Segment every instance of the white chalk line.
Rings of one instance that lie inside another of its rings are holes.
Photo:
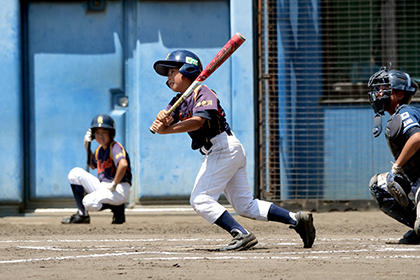
[[[182,242],[211,241],[226,241],[226,239],[220,238],[221,239],[191,238],[182,239],[172,238],[167,239],[161,238],[139,238],[137,239],[63,239],[51,240],[53,239],[45,240],[0,240],[0,243],[29,243],[48,242],[46,243],[55,242],[77,243],[108,242],[157,242],[161,241],[178,242]],[[354,244],[354,241],[361,243],[371,244],[369,242],[375,241],[377,242],[382,240],[385,241],[396,241],[399,239],[385,239],[387,240],[376,238],[367,239],[357,238],[316,238],[316,243],[323,242],[340,242],[341,245],[343,242],[347,242],[350,244]],[[276,244],[292,245],[297,243],[290,243],[290,240],[295,240],[299,241],[299,239],[265,238],[258,238],[259,241],[281,241],[283,240],[287,242],[281,242]]]
[[[420,259],[420,256],[400,255],[396,255],[392,256],[370,256],[362,257],[358,256],[348,257],[344,256],[340,257],[332,256],[307,256],[303,257],[297,256],[271,256],[267,257],[255,256],[250,257],[238,256],[232,256],[210,257],[176,257],[166,258],[160,257],[142,258],[138,261],[144,261],[148,260],[149,261],[153,260],[157,261],[157,260],[161,261],[172,260],[280,260],[285,259],[289,260],[291,259],[295,260],[302,259],[342,259],[340,260],[349,259]]]
[[[188,212],[195,213],[194,209],[191,207],[175,207],[169,208],[161,207],[163,208],[157,207],[146,207],[144,208],[127,208],[125,209],[126,213],[131,213],[129,212],[138,213],[142,213],[159,212],[159,213],[163,212],[167,212],[171,213],[176,212]],[[62,213],[73,212],[77,211],[77,208],[51,208],[49,209],[35,209],[34,212],[35,214],[48,213]]]
[[[0,240],[0,243],[46,243],[64,242],[67,243],[83,243],[102,242],[100,243],[107,242],[157,242],[161,241],[178,242],[189,242],[194,241],[192,242],[201,241],[223,241],[226,239],[205,239],[201,238],[193,239],[195,238],[189,239],[172,239],[154,238],[149,239],[99,239],[101,240],[95,239],[75,239],[43,240]]]
[[[337,256],[299,256],[291,255],[279,256],[275,255],[265,256],[258,256],[254,255],[250,256],[225,255],[223,256],[190,256],[168,257],[146,257],[133,260],[141,261],[152,260],[157,261],[180,260],[271,260],[276,259],[280,260],[285,259],[295,259],[293,260],[302,259],[419,259],[420,256],[403,255],[383,256]],[[170,252],[123,252],[119,253],[114,253],[96,254],[72,256],[42,258],[20,259],[16,260],[0,261],[0,264],[22,263],[43,261],[60,260],[65,260],[85,258],[94,258],[113,257],[135,255],[155,254],[160,255],[175,255],[178,253]],[[294,254],[294,252],[289,252],[289,254]],[[335,251],[329,251],[330,253]]]
[[[17,248],[30,250],[71,252],[78,251],[94,251],[115,250],[114,253],[93,254],[69,256],[7,260],[0,261],[0,264],[4,264],[34,262],[56,260],[64,260],[84,258],[100,258],[124,256],[143,256],[138,261],[152,260],[156,261],[175,260],[247,260],[286,259],[419,259],[420,255],[408,255],[407,253],[420,252],[420,246],[400,245],[393,244],[383,245],[372,245],[365,239],[358,239],[352,238],[351,240],[363,241],[364,243],[353,244],[357,246],[368,246],[368,248],[349,250],[309,250],[268,253],[255,250],[251,250],[242,252],[206,252],[206,256],[202,256],[203,252],[169,251],[137,251],[146,249],[146,247],[135,247],[131,246],[125,247],[119,247],[103,245],[95,246],[82,245],[81,248],[60,248],[60,246],[28,246],[16,245]],[[185,244],[176,246],[182,249],[195,247],[202,248],[215,246],[196,244],[186,247],[185,243],[192,242],[203,241],[215,243],[223,239],[172,239],[154,238],[152,239],[110,239],[92,240],[70,239],[48,240],[4,240],[0,242],[8,244],[21,243],[43,243],[47,242],[54,243],[86,243],[99,242],[103,243],[110,242],[160,242],[164,241],[177,242],[181,242]],[[379,255],[357,256],[358,253],[384,253],[399,253],[394,255]],[[332,239],[323,239],[331,243]],[[134,252],[127,252],[127,250],[137,250]],[[297,245],[289,242],[287,245]],[[344,257],[339,255],[344,253]]]

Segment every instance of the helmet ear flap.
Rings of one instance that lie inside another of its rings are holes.
[[[198,68],[197,66],[190,64],[184,64],[179,70],[180,73],[184,76],[193,81],[198,77],[201,72]]]

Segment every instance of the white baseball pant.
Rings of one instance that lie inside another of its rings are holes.
[[[116,187],[116,191],[111,191],[107,188],[108,182],[100,182],[98,178],[81,168],[77,167],[72,169],[69,173],[68,178],[70,184],[79,185],[83,186],[84,189],[87,194],[83,199],[83,204],[88,211],[98,211],[102,208],[102,204],[119,205],[123,204],[129,200],[130,190],[130,184],[126,183],[119,183]]]
[[[225,131],[210,140],[213,145],[209,150],[201,149],[206,154],[202,161],[202,165],[196,178],[195,183],[190,199],[190,203],[196,212],[212,225],[227,209],[217,202],[223,191],[229,202],[238,214],[242,216],[254,219],[267,221],[267,214],[272,203],[270,202],[254,199],[247,179],[245,150],[240,142],[234,135],[229,136]]]

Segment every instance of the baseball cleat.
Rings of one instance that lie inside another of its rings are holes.
[[[310,212],[297,212],[296,214],[297,224],[294,226],[289,226],[292,228],[299,234],[302,239],[304,244],[304,248],[311,248],[314,242],[316,234],[316,232],[315,228],[313,224],[313,220],[312,213]]]
[[[415,245],[420,244],[420,238],[416,233],[414,230],[410,230],[404,234],[402,238],[398,241],[398,244],[400,244]]]
[[[387,185],[389,191],[391,195],[399,204],[405,208],[409,205],[410,200],[409,198],[402,187],[398,183],[394,182],[393,183]]]
[[[125,223],[125,204],[120,204],[122,205],[115,206],[111,205],[110,207],[113,214],[112,224],[121,224]]]
[[[60,222],[63,224],[89,224],[90,222],[90,216],[88,215],[86,216],[80,215],[77,213],[75,214],[74,214],[70,217],[65,218]]]
[[[221,251],[235,250],[238,251],[246,250],[254,246],[258,243],[258,241],[255,236],[251,231],[247,234],[245,234],[240,231],[236,229],[233,229],[231,233],[233,237],[232,241],[226,246],[220,248]]]

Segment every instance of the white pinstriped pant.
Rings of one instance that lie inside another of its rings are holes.
[[[102,204],[119,205],[123,204],[129,200],[130,190],[130,185],[127,183],[121,183],[117,185],[115,191],[110,191],[105,187],[110,183],[106,182],[100,182],[99,179],[83,169],[78,167],[71,169],[68,175],[68,179],[70,184],[79,185],[83,186],[84,189],[87,194],[83,199],[83,204],[88,211],[98,211],[102,208]]]
[[[202,165],[196,178],[194,188],[191,194],[190,203],[196,212],[212,224],[227,210],[217,201],[223,192],[229,202],[238,214],[242,216],[254,219],[267,221],[267,214],[272,203],[270,202],[254,199],[247,179],[246,164],[246,157],[244,149],[241,143],[234,135],[230,136],[224,132],[211,139],[213,145],[209,150],[201,149],[206,154],[202,161]]]

